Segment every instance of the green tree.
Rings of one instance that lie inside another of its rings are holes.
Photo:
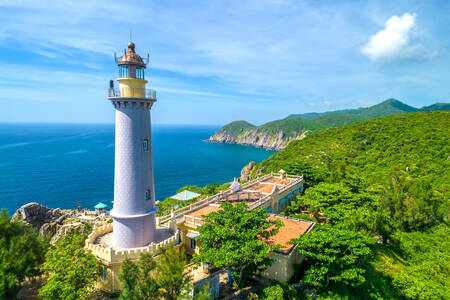
[[[222,204],[223,210],[212,213],[206,216],[204,225],[199,228],[202,243],[199,244],[200,252],[194,256],[194,262],[199,263],[205,263],[220,268],[229,269],[233,269],[233,276],[238,286],[242,286],[246,277],[266,268],[271,265],[272,261],[268,256],[271,250],[270,248],[262,239],[276,233],[282,222],[268,220],[263,208],[248,210],[246,203],[240,203],[235,206],[227,202]]]
[[[43,239],[39,237],[35,229],[27,226],[21,222],[11,222],[8,214],[6,210],[2,209],[0,216],[0,298],[13,297],[17,294],[19,287],[19,283],[27,277],[32,277],[39,274],[39,270],[38,266],[43,262],[45,255],[45,251],[47,247],[47,243]]]
[[[329,174],[328,169],[321,167],[316,167],[311,164],[307,162],[296,162],[286,165],[285,169],[288,174],[299,175],[303,175],[305,182],[307,186],[312,186],[316,185],[321,182],[325,181]]]
[[[88,236],[79,234],[67,234],[60,239],[47,253],[45,262],[41,270],[48,274],[48,278],[39,291],[39,296],[44,299],[89,299],[92,294],[95,290],[94,288],[98,274],[98,265],[95,257],[84,249],[85,238]]]
[[[140,271],[138,266],[129,259],[123,261],[121,268],[121,272],[120,270],[119,280],[121,284],[121,292],[120,299],[124,299],[124,300],[128,299],[132,300],[139,299],[140,295],[139,291],[140,289],[139,283],[140,275]]]
[[[408,173],[401,171],[393,174],[390,178],[384,196],[384,204],[391,217],[394,219],[399,228],[407,231],[423,229],[437,224],[442,221],[444,217],[449,210],[449,202],[442,193],[434,190],[430,177],[413,178]]]
[[[297,291],[287,283],[282,283],[275,280],[275,281],[271,282],[271,284],[263,290],[262,295],[257,299],[268,300],[276,300],[280,299],[291,300],[295,300],[297,295]]]
[[[388,269],[393,279],[393,286],[398,293],[407,299],[446,299],[450,294],[450,286],[448,282],[450,270],[450,239],[450,228],[447,224],[442,224],[424,232],[398,232],[394,238],[401,244],[401,262],[395,265],[389,265]]]
[[[171,246],[170,248],[162,250],[156,269],[156,279],[161,289],[161,294],[165,299],[172,300],[179,299],[185,296],[192,288],[189,277],[185,270],[187,263],[187,258],[183,248],[179,249]]]
[[[187,258],[183,249],[172,247],[166,249],[162,249],[156,260],[150,253],[142,254],[136,264],[130,260],[125,260],[121,267],[120,279],[122,291],[119,299],[135,300],[144,299],[159,299],[163,298],[168,300],[183,299],[194,289],[190,282],[190,278],[186,272]],[[201,299],[209,296],[208,290],[199,292],[196,297]]]
[[[152,255],[148,253],[145,253],[140,256],[139,264],[140,273],[139,292],[142,297],[146,299],[159,299],[160,294],[159,289],[159,285],[154,275],[157,265],[157,264]]]
[[[371,246],[375,243],[374,239],[365,236],[360,233],[338,228],[330,225],[325,225],[320,227],[316,227],[313,232],[292,241],[292,243],[298,244],[298,251],[305,256],[305,260],[309,267],[304,275],[303,282],[314,289],[321,290],[325,289],[330,285],[341,284],[352,287],[362,284],[365,280],[364,276],[365,270],[364,266],[371,253]]]
[[[339,222],[347,216],[348,212],[362,205],[367,205],[373,203],[373,198],[369,193],[356,194],[352,193],[349,187],[341,183],[328,183],[322,182],[315,186],[308,188],[303,195],[299,197],[296,201],[291,204],[288,211],[292,213],[295,212],[306,211],[309,213],[313,214],[316,219],[333,223]]]

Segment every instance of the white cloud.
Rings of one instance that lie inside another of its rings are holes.
[[[411,32],[416,24],[416,14],[412,13],[405,13],[401,16],[393,16],[386,21],[384,29],[372,36],[366,45],[362,48],[362,52],[368,56],[372,61],[382,61],[400,59],[421,59],[429,57],[433,54],[429,52],[421,45],[411,43]]]

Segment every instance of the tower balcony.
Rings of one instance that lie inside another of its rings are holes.
[[[123,98],[135,98],[152,100],[156,101],[157,99],[156,95],[156,91],[151,89],[141,88],[119,87],[121,88],[109,88],[108,93],[108,98],[112,99]]]

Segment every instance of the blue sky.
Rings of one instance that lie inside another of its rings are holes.
[[[121,54],[128,41],[131,27],[137,52],[144,56],[149,51],[151,63],[146,73],[150,88],[158,90],[158,101],[152,109],[153,123],[189,124],[224,124],[234,120],[244,119],[256,124],[282,118],[289,114],[369,106],[393,97],[417,107],[449,100],[450,90],[450,1],[170,1],[114,1],[110,0],[88,1],[38,1],[0,0],[0,60],[1,122],[47,122],[112,123],[114,119],[113,107],[106,98],[109,80],[117,77],[118,71],[113,59],[114,51]]]

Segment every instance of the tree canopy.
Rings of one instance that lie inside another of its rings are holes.
[[[19,287],[19,283],[27,277],[32,277],[40,273],[39,266],[43,262],[45,253],[47,246],[45,239],[39,237],[35,229],[26,225],[21,222],[11,222],[8,214],[6,210],[2,209],[0,216],[0,298],[13,297],[17,294]]]
[[[310,286],[320,290],[330,284],[342,284],[354,287],[362,284],[365,280],[363,275],[365,272],[364,264],[367,260],[371,252],[370,246],[374,244],[375,240],[365,236],[360,233],[344,229],[340,229],[334,226],[328,225],[317,226],[314,231],[297,239],[292,241],[298,245],[298,251],[304,255],[308,268],[304,275],[303,282]]]
[[[218,268],[229,269],[233,269],[233,276],[239,287],[246,277],[266,268],[271,265],[272,261],[268,256],[271,249],[262,239],[276,233],[278,229],[281,225],[281,221],[273,221],[267,220],[267,215],[263,208],[248,210],[247,205],[244,203],[233,205],[227,202],[223,202],[221,210],[210,214],[205,217],[205,224],[199,228],[201,239],[199,254],[195,254],[194,258],[194,262],[212,265]]]
[[[275,172],[282,168],[294,174],[304,174],[307,185],[306,191],[288,208],[286,214],[292,217],[312,220],[336,230],[336,234],[325,235],[318,227],[304,241],[315,238],[329,238],[333,244],[341,232],[351,237],[351,231],[359,237],[354,239],[359,242],[363,250],[368,245],[363,237],[374,238],[379,242],[373,247],[369,247],[372,251],[373,260],[366,264],[354,263],[358,271],[351,273],[364,281],[355,288],[349,283],[346,288],[341,284],[326,285],[320,272],[312,265],[303,280],[320,291],[319,298],[340,298],[344,289],[345,297],[370,298],[440,299],[449,294],[444,278],[448,278],[448,252],[442,239],[449,227],[447,222],[450,210],[450,158],[450,112],[417,112],[375,119],[320,132],[299,141],[293,141],[283,150],[255,166],[252,172]],[[330,248],[331,244],[318,241],[317,254]],[[318,272],[311,276],[314,269]],[[313,285],[315,279],[318,285]]]
[[[50,248],[46,255],[46,259],[41,271],[48,273],[48,277],[39,292],[39,296],[43,299],[90,299],[90,297],[95,291],[94,287],[98,276],[98,266],[97,261],[93,255],[85,251],[84,246],[86,235],[78,234],[67,234],[60,239],[55,245]]]
[[[150,254],[141,254],[139,261],[135,263],[129,260],[125,260],[121,267],[119,278],[122,290],[120,298],[129,300],[150,299],[165,299],[169,300],[184,299],[192,292],[193,287],[190,282],[190,278],[186,271],[187,259],[183,248],[180,249],[173,247],[167,249],[163,249],[156,259]],[[196,294],[194,299],[202,299],[209,296],[208,291],[202,291]]]

